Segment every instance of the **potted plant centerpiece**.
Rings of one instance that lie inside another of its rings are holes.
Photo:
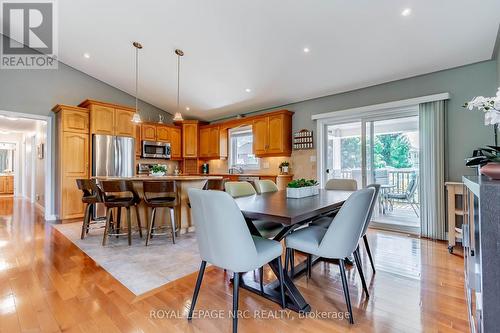
[[[153,165],[151,168],[151,176],[159,177],[161,176],[165,176],[165,175],[167,171],[167,167],[165,165],[161,165],[157,164],[159,165]]]
[[[302,179],[293,180],[287,184],[287,198],[302,198],[319,194],[319,186],[317,181],[312,179],[308,180],[302,178]]]
[[[285,161],[281,162],[281,163],[279,167],[280,169],[282,174],[288,174],[289,164],[289,162],[288,161]]]
[[[469,166],[481,166],[480,170],[481,174],[485,175],[495,180],[500,180],[500,147],[496,146],[488,146],[488,148],[480,148],[479,150],[481,156],[476,157],[468,161],[466,165]]]

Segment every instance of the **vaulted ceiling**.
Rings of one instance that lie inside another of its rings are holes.
[[[185,53],[181,66],[181,110],[185,116],[208,120],[341,92],[490,59],[500,21],[500,0],[471,1],[467,0],[361,0],[357,1],[335,0],[254,0],[250,1],[236,0],[162,0],[150,1],[73,0],[59,2],[59,55],[62,62],[127,92],[134,94],[134,51],[131,41],[139,41],[145,46],[140,52],[140,98],[172,113],[176,107],[176,57],[173,50],[180,47]],[[412,9],[408,16],[401,15],[406,8]]]

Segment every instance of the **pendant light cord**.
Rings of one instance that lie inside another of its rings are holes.
[[[180,55],[177,55],[178,60],[177,63],[177,75],[178,73],[177,84],[178,87],[177,92],[177,111],[180,112],[179,109],[180,91]]]
[[[139,50],[136,46],[136,59],[135,64],[136,70],[135,81],[136,85],[135,94],[135,104],[136,114],[138,111],[138,52]]]

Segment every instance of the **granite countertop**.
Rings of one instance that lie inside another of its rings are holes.
[[[480,193],[480,190],[481,186],[495,187],[496,188],[500,191],[500,180],[493,180],[488,177],[484,176],[463,176],[462,178],[463,182],[473,193],[479,197]]]
[[[244,173],[240,174],[232,173],[234,174],[226,173],[209,173],[208,176],[233,176],[252,177],[284,177],[293,176],[293,174],[269,174],[249,173]],[[203,175],[207,176],[206,174],[198,173],[196,174],[191,174],[189,175],[203,176]]]
[[[159,180],[157,181],[166,180],[186,181],[207,180],[221,180],[224,178],[221,176],[217,176],[207,175],[203,176],[199,175],[177,175],[179,176],[171,175],[161,176],[155,177],[157,176],[141,175],[129,177],[105,176],[100,176],[92,177],[101,180],[123,180],[142,181],[146,180],[151,181]]]

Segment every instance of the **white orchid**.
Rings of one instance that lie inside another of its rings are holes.
[[[495,97],[488,97],[478,96],[474,98],[463,106],[467,108],[467,109],[472,110],[476,108],[481,111],[485,112],[485,125],[491,125],[500,124],[500,87],[499,87]]]

